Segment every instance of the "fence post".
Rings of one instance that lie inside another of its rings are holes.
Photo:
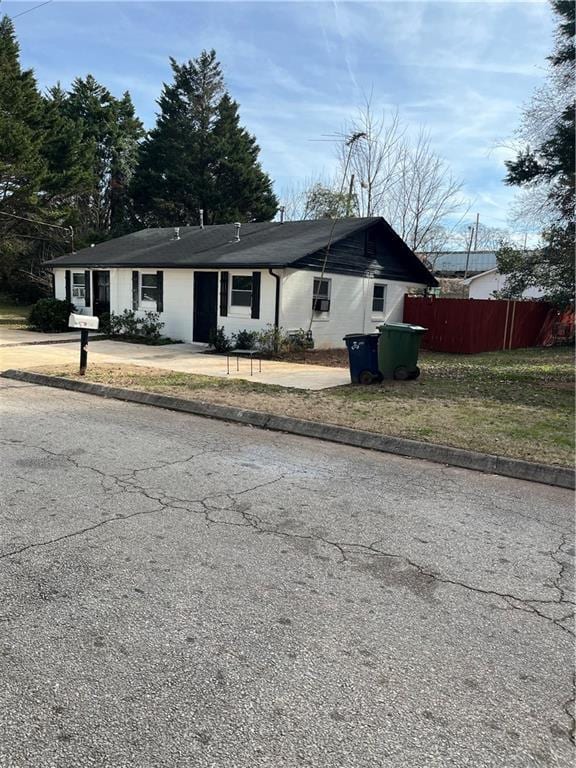
[[[502,349],[505,350],[506,348],[506,342],[508,326],[509,309],[510,305],[510,300],[507,300],[506,313],[504,328],[504,335]]]
[[[516,301],[513,301],[513,306],[511,320],[509,336],[508,350],[512,348],[512,337],[514,326],[514,322],[516,307]]]

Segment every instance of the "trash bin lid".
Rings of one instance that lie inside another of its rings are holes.
[[[373,332],[368,334],[362,333],[356,333],[348,334],[343,337],[344,340],[352,338],[364,338],[376,336],[378,336],[381,334],[378,332]]]
[[[428,329],[421,326],[404,323],[385,323],[377,327],[382,331],[390,329],[398,332],[413,333],[424,332],[428,330]]]

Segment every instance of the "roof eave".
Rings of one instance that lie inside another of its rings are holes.
[[[484,276],[498,272],[498,266],[472,276],[463,281],[465,285],[469,285],[473,281]]]
[[[195,264],[167,263],[169,262],[155,263],[138,263],[136,262],[128,264],[124,263],[84,263],[72,262],[60,263],[46,262],[42,265],[47,269],[60,268],[77,268],[102,270],[115,269],[175,269],[208,270],[217,271],[221,269],[278,269],[290,267],[291,263],[260,263],[250,262],[240,263],[236,262],[230,263],[219,263],[215,264],[211,262]]]

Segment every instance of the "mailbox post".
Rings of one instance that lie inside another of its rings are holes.
[[[80,375],[84,375],[86,371],[87,366],[88,352],[88,330],[81,329],[80,338],[80,366],[79,371]]]
[[[95,316],[74,314],[70,314],[69,319],[69,328],[80,328],[80,365],[79,372],[81,376],[85,375],[87,367],[88,355],[88,334],[89,330],[97,330],[99,326],[99,318]]]

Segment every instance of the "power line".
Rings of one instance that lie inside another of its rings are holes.
[[[41,7],[49,4],[53,2],[53,0],[46,0],[46,1],[30,8],[11,17],[13,19],[15,19],[21,16],[31,12]]]
[[[51,223],[35,219],[32,219],[1,211],[0,210],[0,215],[24,221],[65,230],[69,231],[70,227],[60,225],[56,225]]]
[[[39,220],[24,217],[0,211],[0,216],[3,216],[23,221],[53,228],[56,228],[67,232],[70,239],[71,248],[74,253],[74,230],[72,226],[67,226],[57,225]]]

